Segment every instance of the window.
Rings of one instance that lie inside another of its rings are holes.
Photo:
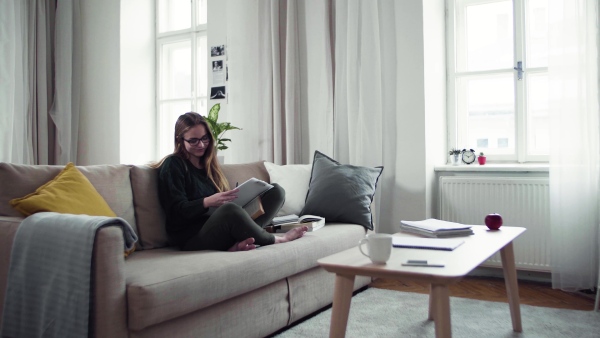
[[[547,57],[548,6],[546,0],[448,0],[448,16],[447,25],[448,43],[448,125],[449,147],[472,148],[485,154],[491,161],[517,162],[548,161],[549,149],[549,135]]]
[[[207,23],[207,0],[193,0],[189,1],[175,0],[157,0],[157,71],[158,75],[157,84],[157,146],[159,158],[173,152],[173,134],[175,122],[179,115],[191,111],[196,111],[202,114],[206,114],[207,108],[207,39],[206,35]]]

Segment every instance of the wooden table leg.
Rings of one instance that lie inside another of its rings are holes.
[[[355,277],[354,275],[349,276],[345,275],[336,274],[335,286],[332,309],[332,313],[330,331],[330,338],[339,337],[344,337],[346,330],[349,312],[351,300]]]
[[[435,320],[434,316],[434,312],[433,310],[435,306],[435,302],[434,298],[435,296],[433,292],[433,288],[431,284],[429,285],[430,291],[429,303],[428,320]]]
[[[513,246],[512,242],[506,245],[505,247],[500,250],[502,264],[507,294],[513,327],[513,331],[518,332],[522,332],[522,328],[520,308],[520,302],[518,288],[517,277]]]
[[[433,316],[435,319],[435,328],[436,338],[447,338],[451,337],[450,303],[449,296],[449,288],[445,285],[431,284],[430,306],[433,305]],[[431,314],[431,307],[430,312]]]

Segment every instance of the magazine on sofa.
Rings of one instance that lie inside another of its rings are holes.
[[[285,216],[275,217],[272,222],[275,232],[279,233],[286,232],[294,228],[302,226],[307,226],[309,232],[317,230],[321,228],[325,225],[325,218],[319,216],[313,215],[308,215],[298,216],[294,214]]]

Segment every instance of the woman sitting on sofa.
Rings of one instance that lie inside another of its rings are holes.
[[[175,126],[175,148],[173,153],[165,157],[155,166],[159,168],[159,198],[166,215],[166,230],[171,242],[184,250],[204,250],[239,251],[252,250],[258,245],[263,246],[291,241],[301,237],[306,233],[307,227],[294,228],[281,236],[275,236],[262,228],[270,223],[284,203],[285,191],[277,184],[260,196],[265,213],[253,220],[243,208],[231,202],[237,197],[238,189],[231,190],[216,158],[216,149],[210,128],[204,117],[197,113],[189,112],[179,116]],[[213,213],[209,215],[209,208],[216,208]]]

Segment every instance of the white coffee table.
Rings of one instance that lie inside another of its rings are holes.
[[[326,270],[336,274],[330,333],[330,337],[344,337],[346,329],[354,282],[355,276],[360,275],[381,278],[430,282],[429,319],[435,321],[436,337],[451,337],[450,306],[448,286],[458,282],[470,272],[494,254],[500,251],[513,328],[515,332],[522,332],[519,297],[513,247],[512,241],[524,232],[526,228],[503,226],[500,230],[492,231],[483,226],[473,226],[474,235],[460,238],[465,240],[464,244],[452,251],[397,248],[393,248],[390,260],[384,265],[373,264],[369,259],[360,253],[358,246],[318,260],[319,264]],[[423,267],[401,266],[408,259],[439,261],[445,262],[445,267]],[[405,233],[398,233],[393,236],[413,236]]]

